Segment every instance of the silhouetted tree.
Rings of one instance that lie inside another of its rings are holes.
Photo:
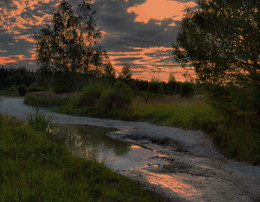
[[[177,91],[176,87],[177,89],[177,82],[175,78],[173,73],[171,73],[168,80],[167,85],[167,92],[170,94],[176,94]]]
[[[191,62],[194,67],[197,74],[197,82],[201,84],[206,92],[212,105],[227,117],[243,120],[248,123],[249,120],[253,121],[255,125],[256,115],[259,115],[259,79],[260,81],[259,72],[260,39],[259,28],[259,1],[255,0],[241,0],[237,1],[231,0],[200,0],[198,3],[198,9],[194,10],[188,10],[182,22],[182,27],[177,37],[173,52],[176,56],[177,61],[184,65]]]
[[[126,64],[122,67],[122,71],[119,76],[119,79],[123,80],[128,82],[129,81],[132,79],[132,73],[130,69],[130,66],[127,64]]]
[[[260,41],[259,26],[259,12],[260,2],[257,0],[200,0],[198,3],[198,8],[193,10],[188,10],[182,22],[182,28],[178,34],[173,53],[176,55],[176,60],[184,65],[192,63],[195,69],[197,76],[197,81],[201,86],[215,110],[221,118],[218,129],[221,130],[218,140],[231,154],[245,160],[252,159],[256,162],[260,163],[260,141],[259,136],[260,126],[259,122],[260,108],[260,91],[259,85],[260,81],[259,70]]]
[[[109,63],[105,64],[104,68],[104,72],[105,76],[115,78],[116,76],[116,72],[111,63],[112,62],[107,62]]]
[[[68,1],[63,0],[54,12],[52,18],[51,25],[47,25],[40,30],[40,33],[35,35],[37,58],[44,72],[51,72],[54,79],[56,79],[56,82],[64,80],[66,81],[65,91],[69,91],[72,90],[75,72],[85,72],[94,71],[95,73],[99,72],[99,68],[102,63],[102,56],[106,53],[98,43],[101,37],[100,29],[97,28],[95,15],[96,11],[94,11],[91,4],[85,1],[80,4],[75,13],[72,8],[72,7]],[[64,79],[60,78],[64,76]]]

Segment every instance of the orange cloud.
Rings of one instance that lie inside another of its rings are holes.
[[[23,35],[15,36],[13,37],[17,40],[22,40],[32,43],[34,42],[34,38],[33,40],[32,35],[28,34],[29,35]]]
[[[27,51],[27,52],[31,54],[31,57],[26,59],[28,60],[35,61],[36,59],[36,48],[34,48]]]
[[[170,18],[174,20],[175,21],[181,21],[183,17],[186,8],[189,7],[195,7],[197,4],[195,2],[191,1],[184,3],[176,1],[168,0],[146,0],[146,2],[140,5],[136,5],[127,9],[128,14],[129,13],[134,13],[138,16],[135,18],[135,22],[147,23],[151,20],[162,21],[165,19],[169,19]],[[173,23],[172,25],[169,26],[173,26]]]
[[[11,4],[11,7],[4,7],[0,8],[0,27],[1,27],[6,30],[7,33],[14,34],[20,34],[20,30],[22,30],[26,29],[31,26],[36,25],[42,25],[45,21],[50,19],[51,15],[47,14],[44,13],[40,11],[36,11],[36,6],[40,4],[41,3],[49,3],[58,1],[56,0],[22,0],[24,1],[18,0],[13,0]],[[23,16],[24,13],[36,13],[41,14],[41,16],[33,15]]]
[[[133,72],[133,78],[143,79],[148,81],[153,78],[157,78],[162,81],[168,81],[169,76],[172,72],[178,81],[184,81],[185,79],[183,76],[184,71],[180,64],[176,63],[173,58],[172,52],[172,48],[168,47],[153,47],[145,48],[133,47],[129,47],[134,51],[122,52],[108,52],[109,57],[117,72],[121,72],[122,67],[125,61],[129,64],[131,69]],[[192,67],[188,72],[190,75],[195,75]]]
[[[9,55],[11,56],[1,57],[0,58],[0,63],[1,65],[5,65],[9,63],[17,63],[17,62],[22,60],[24,59],[24,55]]]

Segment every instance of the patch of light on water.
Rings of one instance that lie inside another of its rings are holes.
[[[148,182],[152,184],[157,185],[163,188],[166,188],[170,190],[175,193],[178,196],[189,201],[193,201],[195,197],[197,199],[202,197],[202,193],[197,189],[193,186],[187,183],[185,183],[185,178],[171,174],[165,174],[149,172],[150,171],[144,170],[142,168],[141,172],[145,174],[146,177],[145,177]]]

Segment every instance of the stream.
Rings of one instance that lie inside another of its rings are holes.
[[[216,149],[208,136],[200,131],[184,130],[172,127],[157,126],[144,122],[134,122],[106,119],[83,117],[53,113],[48,109],[40,108],[40,110],[52,116],[58,130],[52,134],[53,138],[57,141],[68,146],[76,157],[93,158],[119,173],[123,174],[143,183],[151,189],[165,196],[167,201],[214,201],[218,202],[223,201],[260,201],[260,167],[232,160],[226,158]],[[23,98],[17,97],[0,97],[0,113],[6,115],[13,116],[21,120],[26,121],[26,117],[28,113],[34,110],[34,108],[23,104]]]
[[[109,131],[113,131],[113,129],[106,129],[99,127],[95,126],[81,125],[68,125],[60,124],[55,126],[55,129],[57,132],[51,134],[54,139],[60,143],[66,144],[72,151],[74,155],[81,158],[94,159],[108,167],[117,171],[130,169],[137,167],[141,168],[146,167],[151,165],[155,165],[165,163],[167,162],[159,158],[158,153],[154,150],[142,147],[138,145],[120,141],[112,138],[106,135]]]

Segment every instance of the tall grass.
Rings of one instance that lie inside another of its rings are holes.
[[[0,139],[0,201],[141,201],[159,201],[160,199],[152,192],[144,188],[140,184],[133,181],[108,169],[94,161],[80,159],[73,157],[71,153],[64,145],[56,144],[47,137],[45,133],[37,132],[30,127],[23,124],[13,118],[0,117],[1,128]]]
[[[30,125],[34,130],[44,132],[48,132],[49,129],[53,128],[53,123],[52,125],[53,118],[51,116],[47,115],[39,110],[40,109],[35,109],[37,110],[28,113],[27,117],[27,121],[28,125]]]
[[[34,93],[29,93],[25,96],[24,103],[31,106],[42,107],[54,107],[64,105],[70,101],[72,95],[70,94],[57,94],[50,92],[32,92]]]
[[[217,122],[217,117],[212,109],[204,100],[198,101],[192,98],[188,99],[176,99],[172,101],[156,100],[154,101],[152,100],[148,101],[142,98],[136,98],[133,103],[131,112],[123,115],[127,119],[152,121],[152,122],[164,125],[181,127],[188,129],[194,129],[207,131],[211,131],[215,129]]]

